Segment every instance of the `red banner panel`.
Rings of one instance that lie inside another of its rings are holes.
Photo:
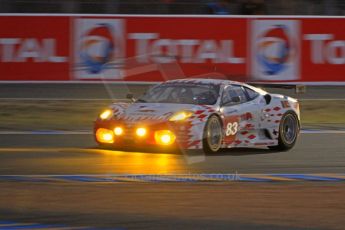
[[[236,76],[246,77],[246,55],[248,51],[246,42],[247,34],[247,20],[243,19],[176,18],[162,17],[95,18],[86,16],[74,19],[74,72],[73,77],[77,80],[93,80],[97,79],[112,80],[158,81],[187,76],[194,76],[217,71]]]
[[[239,17],[223,16],[219,17],[197,16],[126,16],[64,15],[60,16],[18,15],[0,15],[0,81],[157,81],[185,77],[211,77],[215,74],[225,78],[243,81],[270,82],[307,82],[312,83],[345,82],[345,18],[261,17]]]
[[[70,42],[69,27],[69,17],[46,17],[20,16],[12,17],[4,16],[0,18],[0,81],[15,81],[20,80],[24,81],[41,80],[47,81],[56,80],[69,80],[69,61],[70,57],[69,46]]]
[[[345,18],[331,18],[315,19],[309,18],[303,20],[302,48],[303,47],[302,53],[303,57],[301,61],[303,81],[316,81],[314,82],[333,81],[345,82]]]

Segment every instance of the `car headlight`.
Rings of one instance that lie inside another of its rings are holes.
[[[114,135],[112,131],[112,130],[105,129],[103,128],[99,128],[98,130],[97,128],[96,135],[96,139],[99,141],[97,142],[110,144],[114,143]]]
[[[173,132],[172,132],[169,130],[159,130],[155,132],[154,137],[157,144],[162,145],[170,145],[174,143],[176,138],[176,137]]]
[[[105,120],[106,120],[113,116],[113,111],[110,109],[106,109],[108,110],[103,111],[99,116],[100,119]]]
[[[140,137],[144,137],[147,133],[147,129],[146,128],[140,127],[141,128],[137,128],[136,131],[136,135]]]
[[[117,137],[118,136],[122,135],[124,131],[122,127],[115,127],[114,129],[114,133]]]
[[[180,121],[185,120],[193,115],[194,114],[190,111],[182,111],[178,112],[174,114],[170,117],[169,121]]]

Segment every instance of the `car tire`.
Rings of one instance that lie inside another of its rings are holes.
[[[297,139],[300,129],[300,127],[297,115],[293,112],[292,111],[288,111],[283,115],[279,126],[278,145],[274,146],[268,146],[269,149],[273,150],[282,151],[286,151],[292,148],[296,143]]]
[[[215,153],[221,148],[223,137],[222,125],[221,121],[218,116],[214,115],[211,115],[207,121],[207,122],[204,129],[203,136],[203,149],[206,154],[210,154]]]

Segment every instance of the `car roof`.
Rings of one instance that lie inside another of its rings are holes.
[[[165,83],[182,83],[199,84],[197,83],[204,84],[212,84],[221,85],[221,84],[225,85],[232,84],[236,84],[245,85],[245,84],[240,82],[228,80],[216,79],[195,78],[194,78],[186,78],[182,79],[178,79],[166,81]]]
[[[223,85],[238,85],[245,86],[261,94],[266,94],[267,92],[260,88],[241,82],[228,80],[219,79],[215,79],[197,78],[183,78],[185,79],[180,79],[170,80],[163,83],[162,84],[176,83],[195,84],[204,84]]]

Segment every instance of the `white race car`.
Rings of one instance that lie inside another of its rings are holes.
[[[152,146],[163,148],[177,147],[181,149],[202,149],[207,153],[215,153],[221,148],[246,147],[265,147],[278,150],[288,150],[295,145],[300,129],[300,119],[299,104],[296,99],[281,95],[268,93],[261,89],[243,83],[225,80],[205,79],[180,79],[165,82],[152,87],[141,97],[131,103],[114,103],[106,110],[101,113],[95,122],[94,131],[96,141],[102,146],[117,147],[140,147]]]

